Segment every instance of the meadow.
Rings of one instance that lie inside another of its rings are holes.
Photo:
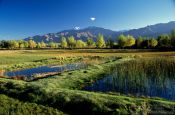
[[[141,76],[157,77],[161,80],[165,80],[165,77],[170,77],[174,78],[175,62],[175,52],[161,52],[154,50],[123,50],[101,49],[92,49],[80,50],[73,50],[0,50],[0,65],[1,71],[14,71],[46,65],[61,65],[79,62],[83,62],[88,64],[87,68],[62,72],[57,75],[51,75],[46,78],[40,79],[34,81],[16,80],[8,78],[0,78],[0,95],[1,105],[5,108],[2,114],[15,113],[23,114],[26,110],[26,114],[76,114],[133,114],[175,114],[175,101],[158,97],[152,97],[144,95],[140,95],[138,96],[121,92],[117,92],[109,91],[105,92],[101,91],[90,91],[83,89],[87,86],[89,86],[104,78],[106,74],[110,74],[116,70],[117,74],[124,78],[126,78],[136,87],[144,87],[136,83],[138,82],[133,78],[135,77],[142,82],[146,82]],[[12,99],[14,103],[8,106]],[[117,80],[114,84],[121,84]],[[33,108],[39,108],[35,111]],[[34,113],[29,113],[30,110]],[[13,106],[13,104],[17,105],[19,106]]]

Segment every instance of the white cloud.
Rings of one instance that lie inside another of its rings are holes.
[[[92,20],[90,21],[95,21],[97,19],[94,17],[89,18]]]
[[[76,30],[79,30],[81,28],[77,26],[73,28]]]

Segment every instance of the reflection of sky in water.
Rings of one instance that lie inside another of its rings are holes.
[[[109,92],[119,92],[125,94],[132,94],[138,96],[145,96],[156,97],[160,97],[172,100],[175,100],[175,79],[168,77],[161,78],[157,77],[148,77],[144,76],[130,77],[125,76],[127,77],[122,76],[122,77],[116,75],[115,72],[105,76],[103,79],[99,80],[90,86],[85,87],[85,88],[83,89],[92,91]]]
[[[60,72],[68,70],[74,70],[84,68],[87,66],[83,63],[76,63],[74,64],[69,64],[62,66],[52,66],[48,67],[50,66],[45,66],[34,68],[26,69],[17,71],[13,71],[5,72],[4,75],[7,76],[11,77],[14,76],[31,76],[35,74],[45,73],[54,72]]]

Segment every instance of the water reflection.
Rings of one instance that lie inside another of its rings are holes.
[[[61,66],[45,66],[34,68],[27,69],[15,71],[10,71],[2,73],[3,76],[11,77],[16,76],[25,76],[29,77],[35,74],[49,73],[52,72],[60,72],[74,70],[85,68],[88,66],[84,63],[75,63],[73,64],[69,64]]]
[[[91,91],[110,92],[119,92],[125,94],[132,94],[138,96],[145,96],[156,97],[160,97],[172,100],[175,100],[175,80],[173,77],[163,76],[158,76],[160,77],[154,76],[148,76],[144,74],[136,75],[131,77],[126,74],[125,76],[123,75],[119,75],[116,71],[115,73],[114,71],[109,74],[105,75],[103,79],[99,80],[90,86],[85,87],[84,89],[87,90]]]

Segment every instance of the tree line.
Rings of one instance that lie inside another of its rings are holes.
[[[29,41],[19,40],[4,40],[0,41],[0,48],[3,49],[24,49],[28,48],[31,49],[51,48],[61,48],[65,49],[68,48],[72,49],[77,48],[117,48],[125,49],[123,48],[138,49],[146,49],[151,48],[149,49],[156,48],[164,48],[168,49],[175,48],[175,30],[172,30],[170,34],[168,35],[166,34],[160,35],[156,38],[141,37],[135,38],[133,36],[129,35],[119,35],[116,40],[112,40],[111,37],[108,37],[106,41],[105,40],[103,35],[101,34],[97,35],[97,40],[95,42],[93,38],[87,38],[87,40],[85,41],[81,40],[77,40],[72,36],[65,38],[67,37],[62,37],[60,43],[53,42],[45,43],[44,41],[40,42],[36,42],[32,39],[28,40]]]

